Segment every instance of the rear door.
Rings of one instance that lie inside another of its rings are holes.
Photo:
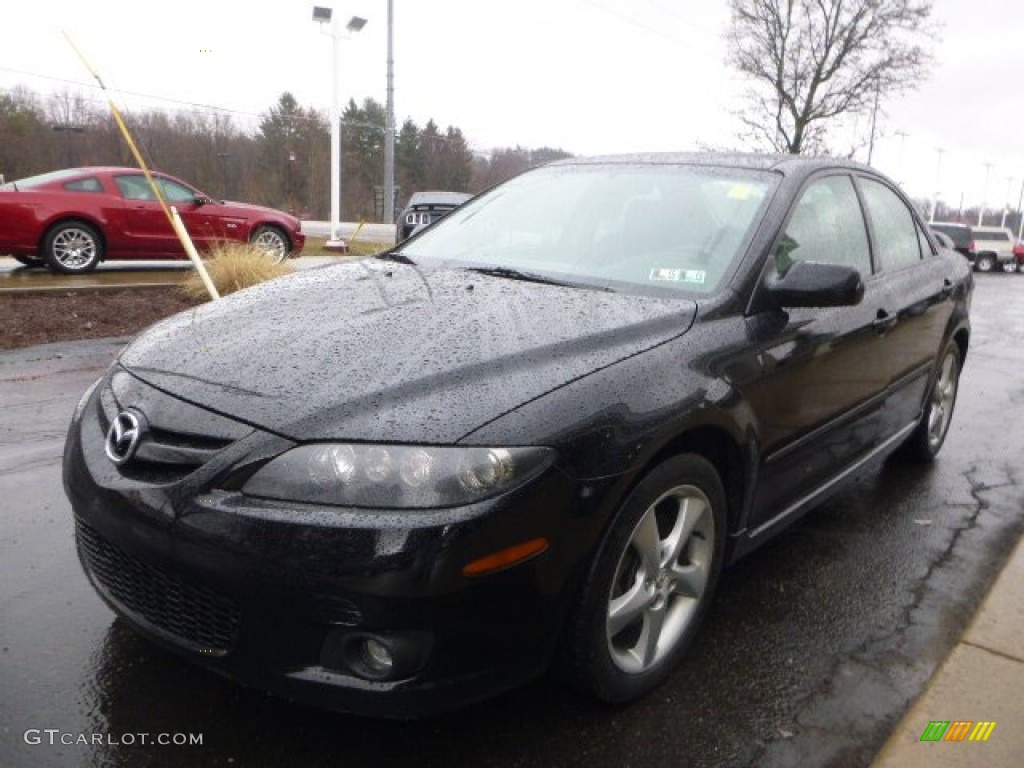
[[[902,197],[884,182],[873,177],[859,176],[857,182],[864,204],[878,264],[878,324],[880,333],[878,350],[886,370],[888,393],[886,408],[886,432],[894,433],[916,422],[923,403],[927,382],[940,350],[954,306],[948,266],[926,236],[922,224]]]

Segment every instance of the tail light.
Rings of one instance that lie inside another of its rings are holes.
[[[967,248],[970,253],[975,253],[976,251],[976,247],[975,243],[973,239],[970,239],[967,244]]]

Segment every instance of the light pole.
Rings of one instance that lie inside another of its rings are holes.
[[[990,172],[992,165],[991,163],[985,163],[984,166],[986,170],[983,190],[982,201],[979,210],[977,226],[982,226],[983,222],[983,217],[987,201],[988,185]]]
[[[1024,240],[1024,208],[1022,208],[1022,202],[1024,202],[1024,176],[1022,178],[1020,193],[1018,199],[1017,211],[1019,218],[1018,231],[1017,235],[1018,241]]]
[[[395,193],[394,188],[394,136],[395,130],[393,88],[393,0],[388,0],[387,13],[387,79],[385,144],[384,195],[384,219],[386,224],[391,225],[395,223],[394,204]]]
[[[289,212],[295,216],[295,206],[293,180],[293,169],[296,158],[296,154],[294,150],[289,150],[288,155],[287,187]]]
[[[1009,203],[1013,178],[1010,176],[1006,176],[1007,185],[1003,203],[1002,206],[1003,209],[1000,227],[1006,227],[1006,220],[1009,209]]]
[[[899,166],[898,164],[899,171],[897,177],[898,183],[903,184],[904,168],[905,142],[906,139],[909,134],[904,131],[900,130],[895,132],[896,136],[900,137]]]
[[[65,167],[74,167],[77,163],[73,135],[85,133],[86,128],[82,125],[67,123],[55,124],[51,126],[52,130],[59,133],[64,133],[66,137],[65,148]]]
[[[929,223],[934,223],[940,191],[941,163],[943,154],[945,150],[941,147],[936,149],[938,156],[937,160],[936,177],[936,190],[934,196]]]
[[[227,199],[230,197],[228,189],[228,159],[231,157],[230,153],[224,152],[218,153],[218,157],[221,162],[222,191],[223,199]]]
[[[345,250],[346,245],[340,237],[339,231],[341,208],[341,166],[343,159],[341,155],[341,136],[339,86],[339,50],[342,33],[340,26],[340,17],[334,17],[332,7],[313,6],[313,20],[321,24],[331,23],[331,29],[329,33],[333,40],[332,53],[332,103],[330,116],[331,122],[331,217],[329,238],[325,245],[327,249]],[[344,28],[349,34],[359,32],[368,21],[363,18],[352,15]]]

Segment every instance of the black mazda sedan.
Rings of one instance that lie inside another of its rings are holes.
[[[80,561],[99,594],[139,632],[217,672],[286,697],[351,712],[404,717],[452,708],[510,688],[553,668],[571,683],[606,701],[628,701],[664,681],[695,638],[724,565],[751,550],[821,501],[849,477],[897,449],[925,461],[936,456],[948,431],[969,339],[970,272],[962,257],[939,248],[906,198],[891,182],[868,167],[836,160],[770,156],[662,155],[567,160],[527,172],[472,200],[392,251],[368,260],[303,272],[172,317],[137,337],[75,410],[65,452],[64,483],[73,506]]]

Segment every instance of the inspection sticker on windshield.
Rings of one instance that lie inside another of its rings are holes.
[[[732,199],[743,200],[750,198],[754,191],[752,187],[747,184],[738,183],[732,185],[729,190],[727,196]]]
[[[655,268],[650,271],[649,280],[654,281],[683,282],[683,283],[702,284],[705,282],[706,274],[705,270],[689,270],[670,268]]]

